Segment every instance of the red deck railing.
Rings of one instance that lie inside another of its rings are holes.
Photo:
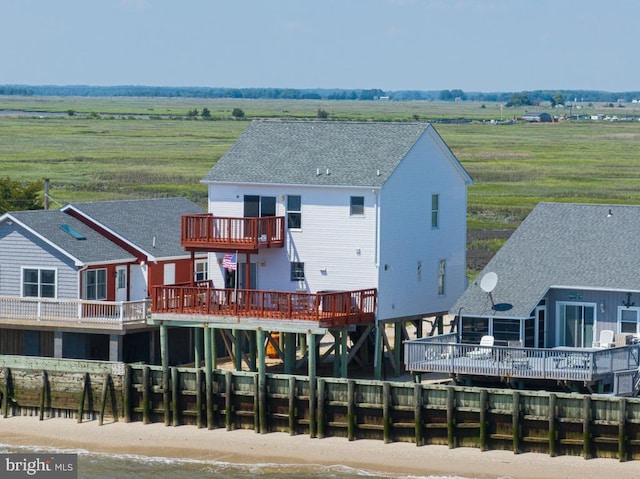
[[[218,289],[202,287],[174,286],[157,286],[152,289],[152,313],[175,314],[196,314],[216,316],[236,316],[240,317],[291,320],[317,321],[321,327],[336,327],[354,324],[372,323],[375,319],[377,292],[375,288],[353,291],[322,293],[278,292],[277,291]]]
[[[226,250],[253,251],[263,248],[284,247],[284,217],[279,216],[254,218],[232,217],[220,217],[209,214],[189,214],[182,216],[181,231],[181,243],[183,248],[188,251],[205,251]]]

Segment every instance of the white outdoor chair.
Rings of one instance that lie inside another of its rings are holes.
[[[614,336],[614,332],[611,330],[605,330],[600,330],[600,335],[598,341],[594,342],[592,346],[599,349],[603,349],[615,346]]]
[[[492,348],[494,344],[494,337],[490,335],[483,335],[480,341],[479,347],[467,353],[467,357],[474,359],[490,359],[492,355]]]

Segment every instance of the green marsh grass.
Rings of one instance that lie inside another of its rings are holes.
[[[522,116],[524,109],[500,109],[500,104],[487,102],[403,102],[152,98],[0,97],[0,110],[21,110],[64,113],[54,118],[0,116],[0,176],[26,181],[51,178],[51,196],[58,202],[166,196],[187,196],[206,206],[206,187],[199,182],[254,118],[315,118],[319,108],[329,112],[329,120],[388,121],[430,120],[475,181],[468,191],[468,228],[471,236],[479,230],[513,230],[538,202],[544,201],[640,204],[640,121],[566,121],[540,124],[520,123],[503,124],[490,121]],[[635,114],[634,109],[585,105],[581,113],[613,115]],[[187,119],[187,111],[206,108],[211,111],[211,119]],[[498,243],[488,241],[470,245],[470,252],[477,248],[493,251]],[[245,111],[245,120],[234,120],[230,115],[234,107]],[[458,117],[474,120],[466,123],[441,123]],[[547,109],[552,115],[564,112]]]

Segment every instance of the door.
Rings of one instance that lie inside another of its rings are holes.
[[[536,308],[535,315],[534,340],[534,348],[542,348],[546,347],[546,319],[545,321],[546,313],[546,309],[545,305],[540,307]]]
[[[270,217],[276,216],[276,196],[245,195],[244,198],[244,217],[247,218]],[[267,226],[262,224],[259,231],[250,230],[246,230],[246,236],[252,236],[257,233],[260,236],[267,234]]]
[[[116,280],[115,301],[128,301],[127,292],[127,266],[116,266]]]
[[[593,343],[596,305],[589,303],[558,303],[558,345],[572,347],[591,347]]]
[[[250,289],[255,290],[257,287],[257,264],[254,262],[250,262],[250,277],[247,283],[246,276],[246,263],[238,263],[238,267],[237,271],[238,275],[238,289]]]

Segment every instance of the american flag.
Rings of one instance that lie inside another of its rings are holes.
[[[223,268],[229,270],[235,271],[237,268],[236,256],[235,252],[234,254],[227,253],[224,257],[222,263]]]

